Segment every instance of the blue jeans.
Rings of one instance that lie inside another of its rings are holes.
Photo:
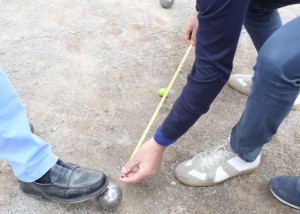
[[[58,158],[51,151],[50,145],[45,142],[31,132],[25,110],[17,94],[1,68],[0,71],[0,159],[8,160],[16,177],[25,182],[32,182],[43,176],[48,170],[54,166]]]
[[[245,109],[239,121],[232,130],[230,143],[232,148],[240,157],[246,161],[254,161],[261,151],[264,144],[270,141],[273,135],[276,134],[277,129],[289,112],[295,100],[299,93],[300,87],[300,16],[281,27],[281,21],[275,7],[277,6],[270,3],[270,9],[266,3],[259,13],[249,8],[250,12],[246,15],[245,26],[254,42],[255,46],[258,51],[257,61],[254,70],[253,84],[249,95]]]
[[[293,4],[300,3],[300,0],[251,0],[248,8],[244,23],[244,25],[252,40],[257,51],[258,51],[267,39],[278,29],[282,26],[281,18],[277,10],[278,8]]]

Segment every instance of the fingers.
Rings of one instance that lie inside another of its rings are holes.
[[[140,160],[135,156],[127,162],[123,168],[122,166],[122,174],[123,174],[120,179],[122,181],[126,183],[133,183],[137,182],[141,179],[139,173],[139,168]]]
[[[192,44],[194,47],[193,41],[190,39],[185,38],[185,40],[184,38],[185,42],[189,45]]]
[[[196,43],[196,31],[193,31],[192,33],[190,45],[191,43],[194,47]]]
[[[123,175],[125,176],[121,176],[120,180],[126,183],[136,183],[145,179],[150,176],[146,174],[148,173],[145,173],[143,169],[137,166],[138,167],[135,167],[130,171],[125,174]]]
[[[187,26],[187,27],[184,33],[184,39],[187,44],[193,44],[194,46],[193,42],[195,41],[195,37],[194,33],[195,34],[191,26]]]
[[[188,21],[186,25],[186,28],[184,32],[184,39],[186,43],[191,44],[194,46],[195,46],[196,42],[196,34],[198,27],[198,11],[195,11],[192,15]]]
[[[135,183],[143,180],[149,177],[154,175],[158,170],[163,156],[164,150],[167,148],[156,143],[156,141],[152,138],[144,144],[142,146],[138,152],[130,159],[122,169],[122,173],[125,175],[120,178],[122,182],[129,183]]]
[[[196,37],[193,32],[192,36],[188,37],[186,36],[184,39],[185,41],[188,45],[193,44],[191,45],[195,46],[196,38]]]
[[[125,176],[120,178],[120,180],[124,182],[129,184],[136,183],[143,180],[147,178],[148,177],[139,171],[137,172],[130,172]]]
[[[192,31],[188,30],[186,30],[184,34],[184,39],[187,44],[190,44],[191,40],[191,37]]]
[[[127,162],[123,168],[122,166],[122,173],[125,175],[132,171],[136,172],[139,164],[140,164],[140,162],[135,156]]]

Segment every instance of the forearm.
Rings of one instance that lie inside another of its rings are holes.
[[[166,119],[164,121],[162,125],[157,131],[154,137],[155,140],[161,145],[167,146],[173,143],[180,137],[198,120],[200,116],[207,112],[210,106],[210,105],[219,93],[225,84],[228,78],[227,75],[223,75],[222,73],[218,73],[218,74],[206,79],[203,78],[203,82],[199,83],[193,76],[192,73],[188,76],[188,81],[181,94],[175,103]]]

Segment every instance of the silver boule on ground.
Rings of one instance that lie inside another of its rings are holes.
[[[160,3],[162,7],[167,9],[172,7],[172,6],[174,2],[174,0],[160,0]]]
[[[96,198],[96,200],[97,202],[100,207],[106,210],[114,210],[118,207],[122,200],[122,192],[120,188],[115,184],[110,182],[105,192]]]

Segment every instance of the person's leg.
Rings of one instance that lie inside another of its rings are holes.
[[[269,141],[276,132],[278,127],[288,113],[295,99],[299,92],[300,86],[300,49],[296,44],[300,44],[300,17],[284,26],[273,34],[262,47],[259,53],[255,69],[254,84],[252,88],[243,114],[240,120],[232,131],[230,139],[226,140],[221,144],[196,155],[193,159],[187,161],[179,165],[176,169],[175,174],[177,179],[184,184],[192,186],[207,186],[220,183],[235,176],[251,173],[259,167],[262,146]]]
[[[29,196],[39,197],[43,197],[60,202],[81,202],[95,197],[104,192],[107,188],[109,181],[105,174],[99,171],[90,170],[71,163],[65,163],[60,160],[52,153],[49,145],[31,132],[25,110],[14,89],[2,70],[0,68],[0,154],[0,158],[9,161],[13,171],[19,182],[22,191]]]
[[[300,50],[299,46],[294,44],[300,44],[300,16],[282,27],[271,36],[265,43],[260,50],[258,56],[253,79],[253,84],[247,102],[246,107],[240,120],[232,130],[230,142],[233,150],[243,159],[247,161],[254,161],[261,151],[264,144],[270,141],[280,125],[289,112],[295,100],[299,93],[300,85]]]
[[[259,51],[259,50],[266,40],[277,30],[282,26],[282,24],[280,16],[277,10],[272,10],[259,7],[260,5],[255,4],[256,1],[252,1],[248,9],[246,17],[244,23],[244,25],[251,38],[254,45],[257,51]]]
[[[252,40],[257,51],[258,51],[267,39],[277,30],[282,26],[282,22],[279,14],[277,9],[286,6],[294,4],[300,3],[300,0],[251,0],[248,9],[247,13],[245,18],[244,25]]]
[[[300,0],[252,0],[248,8],[244,23],[244,25],[251,38],[256,49],[258,51],[267,39],[278,29],[282,26],[281,18],[277,10],[278,8],[293,4],[300,3]],[[230,76],[228,81],[228,85],[239,92],[243,94],[248,95],[250,91],[252,84],[252,75],[242,74],[234,74]],[[300,108],[300,94],[295,102],[292,109],[296,110]]]
[[[52,153],[49,145],[31,132],[25,110],[16,92],[2,70],[0,68],[0,136],[0,159],[8,160],[16,177],[25,182],[32,182],[43,176],[48,170],[54,166],[58,159],[57,156]]]

